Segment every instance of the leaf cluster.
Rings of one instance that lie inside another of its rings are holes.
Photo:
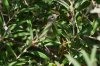
[[[97,66],[97,64],[100,65],[100,55],[99,50],[100,50],[99,46],[100,42],[100,20],[99,13],[90,13],[92,9],[93,9],[98,6],[99,6],[99,0],[93,1],[95,0],[0,0],[0,66],[71,66],[73,63],[73,66],[83,66],[81,65],[88,66]],[[57,18],[56,18],[50,23],[49,17],[52,18],[52,19],[55,17],[51,17],[49,16],[57,15]],[[97,48],[96,50],[96,46],[98,46]],[[92,48],[94,46],[93,50]],[[91,48],[92,49],[92,53],[91,50]],[[89,54],[90,56],[87,55]],[[97,58],[98,60],[95,59]],[[42,34],[42,38],[41,36]]]

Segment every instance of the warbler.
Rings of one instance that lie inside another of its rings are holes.
[[[49,16],[47,22],[47,23],[41,34],[40,33],[39,39],[42,39],[46,37],[48,32],[49,31],[50,31],[53,24],[54,23],[55,23],[58,16],[57,14],[53,14]]]

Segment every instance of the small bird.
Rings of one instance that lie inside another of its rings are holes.
[[[49,16],[47,22],[46,26],[45,27],[39,37],[40,40],[44,38],[45,36],[46,38],[47,32],[51,29],[53,22],[54,24],[58,16],[57,14],[53,14]]]

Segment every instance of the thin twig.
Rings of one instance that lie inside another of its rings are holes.
[[[28,46],[24,46],[27,47],[21,52],[22,53],[18,55],[16,59],[19,59],[21,56],[23,54],[28,51],[26,50],[32,46],[34,46],[40,41],[36,40],[35,41],[31,41],[33,42]]]

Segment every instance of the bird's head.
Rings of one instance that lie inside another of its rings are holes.
[[[48,22],[55,22],[58,16],[57,14],[53,14],[48,17]]]

